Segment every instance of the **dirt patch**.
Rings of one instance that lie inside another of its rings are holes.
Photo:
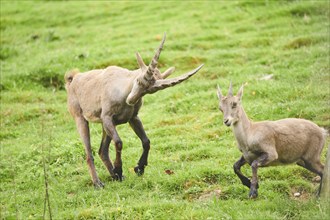
[[[219,199],[221,195],[221,190],[219,189],[214,189],[211,191],[207,191],[200,194],[198,198],[199,201],[203,201],[208,200],[214,198],[215,198]]]
[[[290,198],[294,200],[305,201],[309,200],[311,198],[311,194],[303,190],[295,188],[291,188],[290,194]]]

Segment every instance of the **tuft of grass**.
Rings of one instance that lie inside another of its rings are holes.
[[[290,49],[295,49],[305,46],[310,46],[312,43],[312,39],[308,38],[300,37],[298,38],[297,38],[291,41],[287,44],[286,43],[285,48]]]

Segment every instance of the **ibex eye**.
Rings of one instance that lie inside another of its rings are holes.
[[[232,108],[236,108],[237,107],[237,103],[235,102],[232,103]]]

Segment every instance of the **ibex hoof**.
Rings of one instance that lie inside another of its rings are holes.
[[[249,198],[252,199],[254,199],[258,197],[258,193],[256,189],[251,189],[249,194]]]
[[[104,184],[99,180],[97,180],[97,181],[92,184],[94,184],[94,188],[97,189],[104,188]]]
[[[122,169],[123,168],[116,168],[116,166],[113,170],[114,174],[114,180],[121,181],[123,180]]]
[[[137,166],[133,168],[135,169],[134,170],[137,175],[140,176],[144,174],[144,168],[142,168],[138,166]]]

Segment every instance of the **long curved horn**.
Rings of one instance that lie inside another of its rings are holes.
[[[161,51],[162,51],[164,43],[166,39],[166,32],[165,32],[161,43],[156,52],[154,56],[149,65],[150,66],[152,66],[152,68],[156,68],[157,66]]]
[[[231,96],[233,96],[232,86],[232,82],[230,82],[229,91],[228,89],[228,94],[229,98]]]
[[[154,70],[157,66],[161,51],[163,48],[164,43],[166,38],[166,34],[165,32],[162,40],[162,41],[160,45],[156,51],[156,52],[149,65],[145,75],[147,79],[151,79],[153,76],[153,74]]]
[[[171,87],[184,81],[192,76],[196,73],[202,68],[204,64],[201,65],[195,69],[183,75],[171,79],[157,80],[151,87],[147,89],[146,93],[150,93],[148,94],[154,93],[160,90],[162,90],[168,87]]]

